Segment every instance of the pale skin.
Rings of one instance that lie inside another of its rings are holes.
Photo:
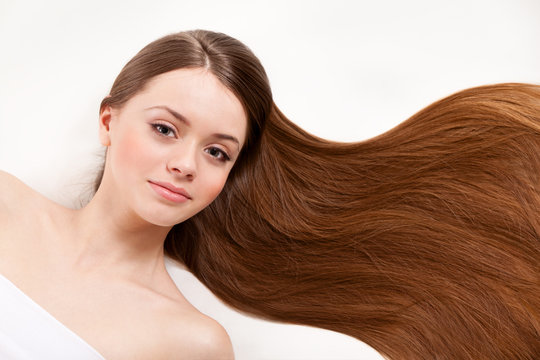
[[[182,222],[206,207],[220,192],[245,140],[247,121],[241,102],[206,69],[181,69],[157,76],[120,108],[104,107],[99,118],[99,139],[107,149],[105,172],[101,186],[89,204],[80,210],[68,209],[44,197],[8,173],[0,172],[0,272],[35,301],[109,360],[125,359],[233,359],[232,345],[226,331],[214,320],[196,310],[181,294],[165,269],[163,247],[165,236],[174,224]],[[171,184],[188,192],[175,201],[171,200],[155,182]]]

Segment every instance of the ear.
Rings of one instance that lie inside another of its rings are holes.
[[[112,117],[112,108],[109,106],[104,106],[101,110],[99,118],[99,136],[101,144],[105,146],[110,146],[111,142],[110,137],[110,124]]]

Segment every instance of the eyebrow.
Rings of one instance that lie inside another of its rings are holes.
[[[168,112],[178,120],[186,124],[186,125],[191,126],[191,124],[183,115],[168,107],[163,105],[159,105],[157,106],[153,106],[145,109],[145,110],[158,109],[162,109],[167,111]]]
[[[153,106],[145,109],[145,110],[158,109],[162,109],[167,111],[168,112],[179,121],[186,124],[187,126],[191,126],[191,124],[189,120],[181,114],[165,105],[156,105],[158,106]],[[220,133],[212,134],[214,137],[235,142],[236,143],[239,148],[240,146],[239,140],[235,137],[230,135]]]

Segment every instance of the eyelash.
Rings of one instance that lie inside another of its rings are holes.
[[[211,147],[207,149],[204,150],[211,156],[218,161],[222,162],[226,162],[231,160],[229,155],[225,152],[219,148],[215,147]],[[214,151],[212,150],[216,150],[220,153],[219,154],[218,156],[214,156],[210,154],[210,151]]]
[[[207,149],[204,150],[212,157],[218,161],[222,162],[226,162],[231,160],[230,156],[224,151],[221,149],[217,147],[211,147]],[[157,133],[158,135],[166,137],[170,137],[169,135],[165,135],[158,129],[162,128],[167,129],[175,136],[176,136],[176,131],[172,128],[170,126],[158,123],[157,124],[153,124],[151,125]],[[219,154],[217,155],[219,156],[214,156],[210,154],[210,151],[214,151],[217,150]]]
[[[151,125],[158,134],[159,135],[167,137],[171,137],[167,135],[162,133],[163,132],[159,131],[159,128],[162,128],[167,129],[172,132],[173,135],[176,136],[176,131],[172,128],[169,126],[163,124],[157,123]]]

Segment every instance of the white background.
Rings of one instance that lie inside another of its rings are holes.
[[[0,168],[12,173],[50,198],[67,206],[77,206],[93,176],[102,152],[97,135],[98,107],[120,69],[137,51],[149,42],[171,32],[199,28],[224,32],[244,42],[259,56],[270,77],[276,103],[290,119],[316,135],[338,141],[351,141],[367,139],[388,130],[437,99],[467,87],[499,82],[523,82],[540,83],[540,0],[476,0],[436,1],[432,0],[382,1],[139,1],[70,1],[66,0],[30,1],[0,0]],[[184,270],[171,265],[170,270],[179,287],[194,304],[224,325],[232,338],[238,359],[379,359],[378,355],[364,344],[343,335],[313,328],[276,324],[253,319],[226,308]]]

